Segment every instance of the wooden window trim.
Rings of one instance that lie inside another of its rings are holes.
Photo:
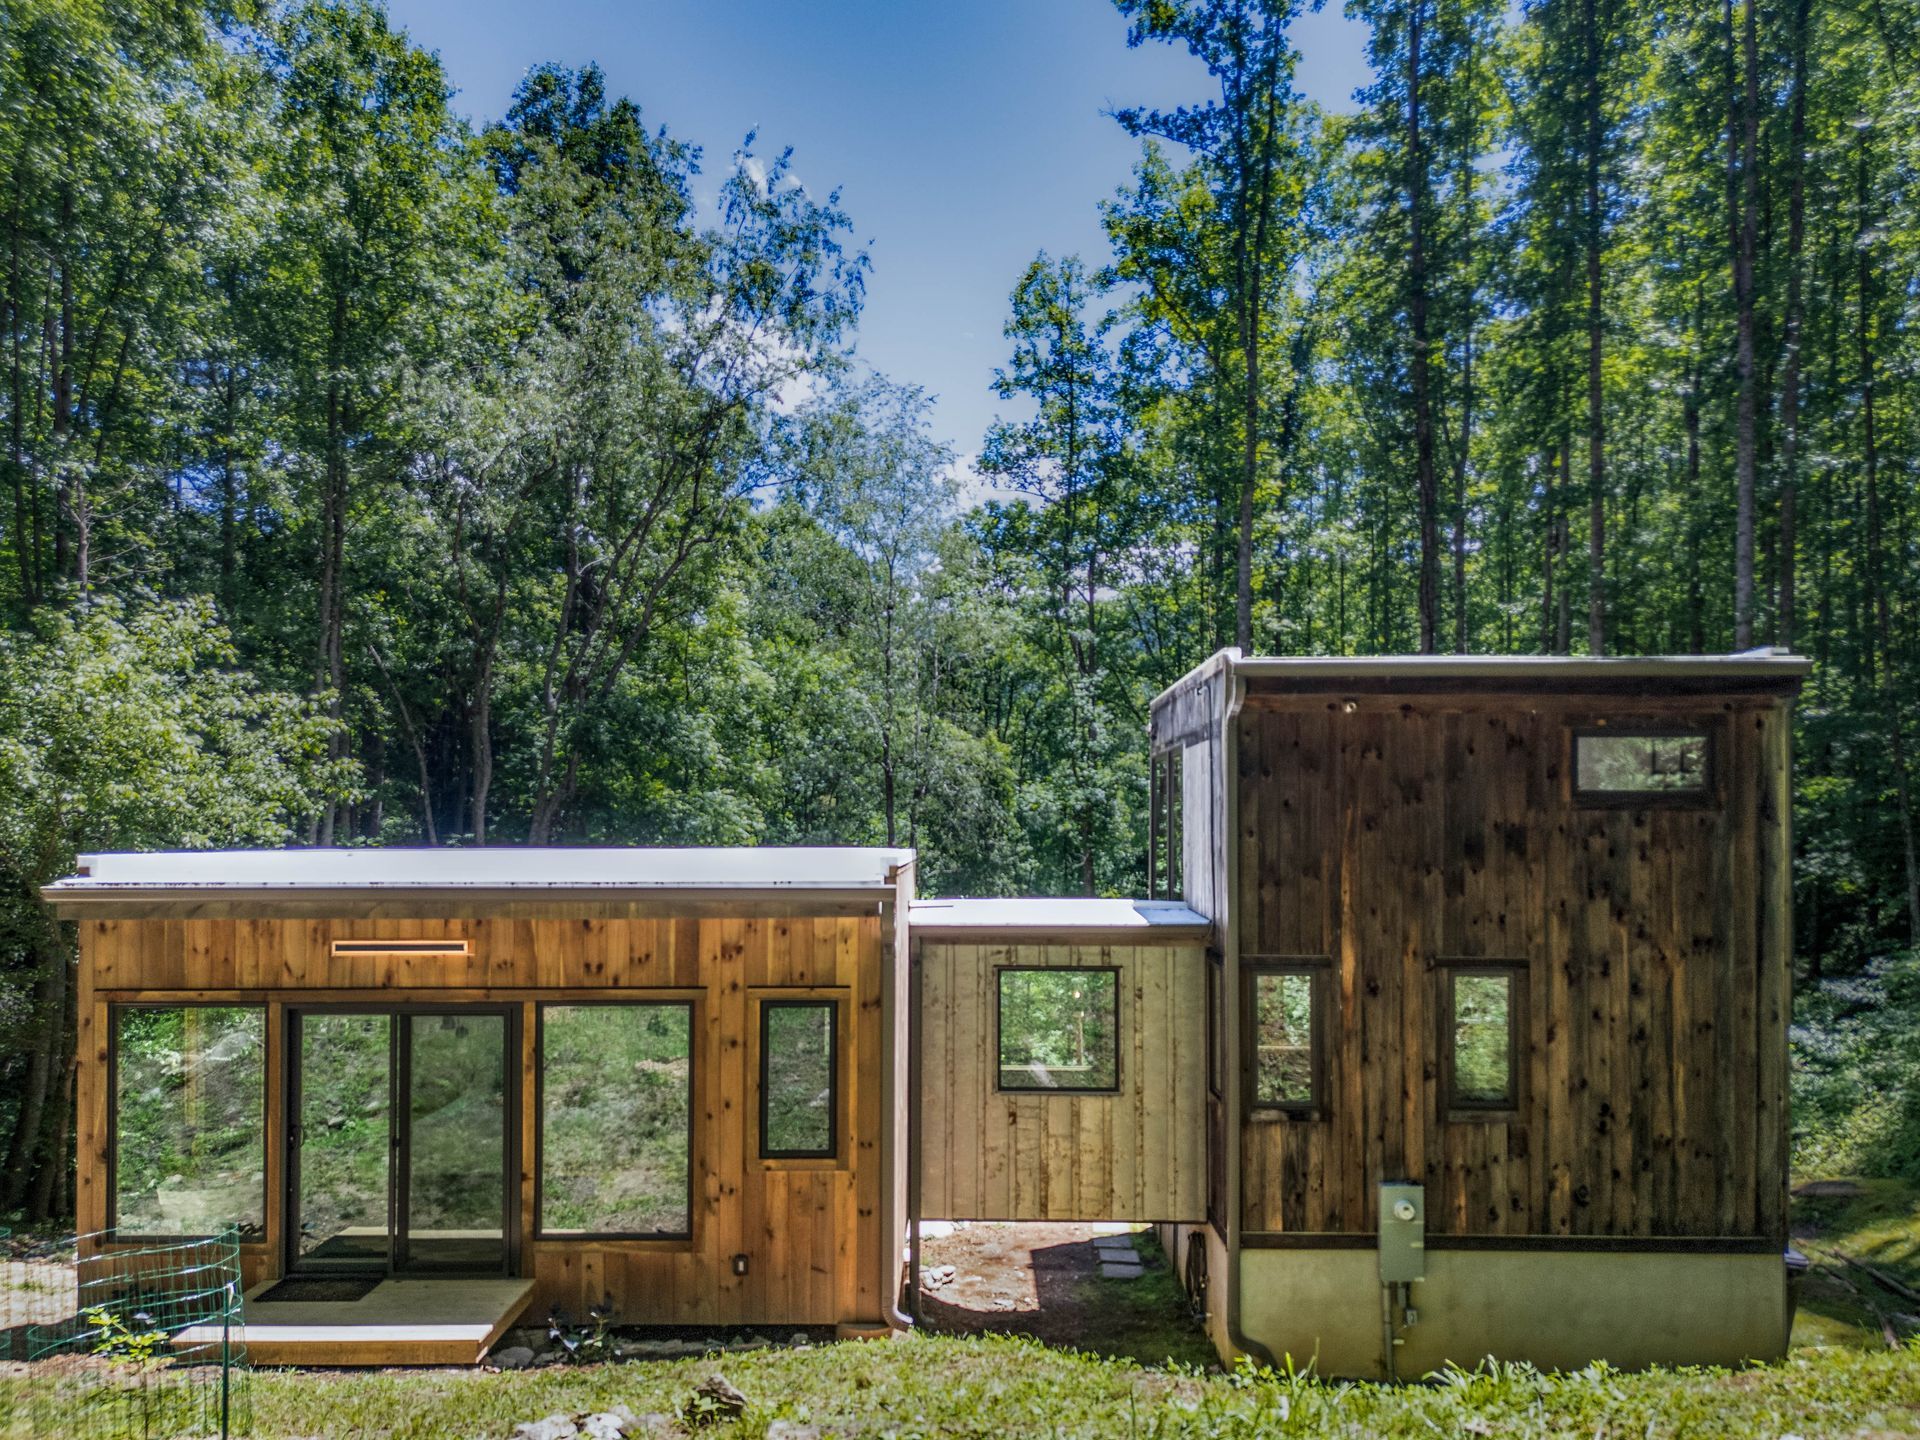
[[[1285,1119],[1324,1119],[1329,1113],[1327,1101],[1327,1033],[1330,1009],[1329,990],[1331,963],[1327,957],[1304,956],[1243,959],[1241,966],[1241,1025],[1243,1106],[1246,1118],[1255,1121]],[[1303,1101],[1259,1100],[1256,989],[1260,977],[1303,975],[1310,981],[1309,1048],[1309,1097]]]
[[[1720,742],[1719,725],[1704,719],[1697,723],[1637,722],[1572,726],[1568,732],[1566,772],[1569,799],[1574,806],[1584,808],[1638,809],[1643,808],[1698,809],[1717,808],[1721,803],[1719,790]],[[1579,749],[1583,738],[1632,739],[1678,738],[1700,736],[1703,746],[1703,761],[1700,785],[1680,789],[1658,790],[1589,790],[1579,786]]]
[[[534,1074],[534,1206],[533,1243],[544,1245],[594,1244],[611,1241],[632,1242],[664,1242],[681,1246],[692,1240],[695,1221],[695,1174],[699,1152],[698,1097],[701,1041],[697,1001],[679,998],[647,998],[645,991],[635,991],[630,997],[544,1002],[535,1004]],[[605,1008],[679,1007],[687,1013],[688,1032],[687,1141],[687,1228],[679,1231],[642,1231],[548,1232],[544,1230],[545,1107],[544,1096],[546,1061],[544,1042],[546,1011],[551,1008],[573,1009],[590,1007]]]
[[[756,1052],[753,1069],[756,1089],[755,1107],[758,1129],[758,1158],[768,1168],[807,1169],[838,1169],[844,1167],[842,1110],[846,1094],[846,1035],[844,995],[837,993],[824,994],[795,991],[756,995],[753,1033]],[[831,1017],[830,1090],[827,1145],[823,1148],[775,1149],[768,1145],[768,1111],[771,1094],[767,1071],[769,1058],[768,1029],[772,1012],[782,1009],[814,1009],[827,1008]]]
[[[996,1093],[1050,1097],[1071,1097],[1121,1094],[1125,1079],[1122,1067],[1121,1002],[1121,967],[1114,965],[1095,966],[1065,965],[1056,966],[1015,964],[994,967],[994,991],[993,1066]],[[1015,973],[1040,973],[1105,974],[1113,976],[1112,1039],[1114,1084],[1106,1087],[1068,1086],[1008,1085],[1004,1082],[1002,1010],[1004,976]]]
[[[1528,1026],[1528,983],[1530,963],[1523,959],[1444,957],[1432,963],[1438,989],[1436,1008],[1439,1020],[1438,1047],[1438,1091],[1441,1114],[1451,1122],[1495,1122],[1512,1119],[1524,1108]],[[1488,1101],[1456,1095],[1454,998],[1455,982],[1459,977],[1494,977],[1506,979],[1509,987],[1507,1022],[1508,1088],[1505,1096]]]
[[[122,1242],[118,1234],[120,1190],[119,1175],[119,1017],[123,1012],[138,1010],[160,1011],[177,1009],[259,1010],[263,1051],[260,1102],[262,1159],[261,1224],[257,1235],[240,1243],[257,1247],[267,1243],[268,1228],[273,1219],[269,1202],[271,1194],[268,1158],[273,1120],[269,1112],[272,1064],[270,1022],[265,1003],[214,1001],[194,999],[108,1003],[107,1010],[106,1119],[106,1181],[105,1218],[107,1232],[116,1244],[143,1245],[155,1242],[177,1243],[214,1238],[204,1235],[143,1232]]]

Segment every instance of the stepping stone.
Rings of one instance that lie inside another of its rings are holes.
[[[1118,1280],[1133,1280],[1141,1277],[1144,1272],[1143,1267],[1137,1263],[1103,1260],[1100,1265],[1100,1271],[1102,1278]]]
[[[1126,1236],[1099,1236],[1092,1241],[1097,1250],[1104,1252],[1120,1252],[1133,1253],[1134,1248],[1131,1239]]]

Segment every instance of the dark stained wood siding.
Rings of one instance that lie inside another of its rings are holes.
[[[1429,1226],[1437,1236],[1785,1237],[1787,934],[1787,704],[1780,696],[1280,695],[1254,690],[1237,721],[1239,809],[1237,938],[1243,966],[1271,957],[1325,956],[1330,963],[1325,1110],[1312,1118],[1249,1112],[1241,1128],[1244,1232],[1371,1233],[1377,1182],[1413,1178],[1427,1185]],[[1441,959],[1526,961],[1527,1025],[1519,1110],[1489,1118],[1448,1119],[1438,1089]],[[1566,775],[1574,726],[1703,723],[1716,737],[1715,793],[1708,807],[1576,805]]]

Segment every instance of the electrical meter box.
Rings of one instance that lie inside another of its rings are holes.
[[[1406,1283],[1425,1278],[1425,1223],[1423,1186],[1414,1183],[1382,1182],[1378,1198],[1379,1234],[1378,1243],[1380,1279],[1382,1284]]]

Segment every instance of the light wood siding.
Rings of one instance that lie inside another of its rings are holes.
[[[1787,703],[1781,696],[1380,695],[1355,698],[1254,692],[1237,721],[1240,800],[1238,944],[1243,966],[1267,956],[1320,956],[1330,961],[1325,1112],[1316,1116],[1249,1115],[1241,1125],[1243,1231],[1370,1234],[1378,1181],[1405,1178],[1427,1185],[1429,1230],[1437,1237],[1680,1237],[1785,1241],[1786,1021],[1789,1005]],[[1439,981],[1433,963],[1447,958],[1525,962],[1526,1016],[1518,1110],[1451,1120],[1438,1097]],[[1576,804],[1566,775],[1572,728],[1639,721],[1709,729],[1715,748],[1712,804]]]
[[[877,1322],[894,1299],[898,1276],[880,1228],[899,1215],[899,1200],[883,1176],[883,1057],[901,1054],[881,1029],[885,978],[895,929],[877,905],[864,917],[386,920],[176,919],[81,921],[78,1208],[83,1232],[106,1224],[107,1006],[113,1000],[263,1004],[268,1012],[269,1134],[266,1239],[245,1254],[248,1282],[279,1274],[284,1219],[280,1082],[285,1007],[305,1003],[518,1003],[522,1008],[521,1270],[537,1281],[533,1314],[561,1304],[576,1316],[611,1295],[625,1324],[823,1324]],[[578,1000],[667,999],[695,1003],[692,1240],[534,1240],[536,1004]],[[754,996],[786,988],[836,994],[847,1000],[847,1133],[837,1165],[758,1159],[749,1039]],[[470,939],[465,957],[329,954],[334,939]],[[733,1275],[731,1257],[749,1255],[749,1274]]]
[[[1197,1220],[1204,1214],[1205,952],[1196,944],[1114,945],[950,943],[923,938],[917,942],[921,990],[920,1214],[930,1218],[998,1220]],[[1117,1094],[1019,1093],[997,1091],[996,970],[1008,966],[1119,968],[1119,1090]]]

